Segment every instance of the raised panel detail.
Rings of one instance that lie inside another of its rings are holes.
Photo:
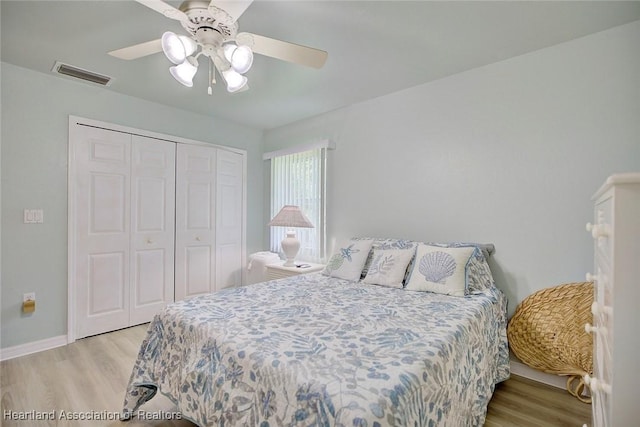
[[[125,199],[127,195],[125,187],[127,180],[125,176],[118,174],[91,173],[91,179],[89,207],[91,220],[89,233],[94,234],[100,233],[121,232],[126,232],[125,221],[126,215],[125,210],[127,203]]]
[[[187,291],[187,295],[192,295],[209,292],[210,291],[211,271],[210,265],[211,253],[211,248],[208,246],[194,246],[186,248],[186,272],[187,276],[186,281],[188,287]]]
[[[187,164],[186,171],[191,172],[208,173],[212,172],[212,166],[211,157],[207,156],[200,156],[191,154],[187,156]]]
[[[192,182],[187,185],[187,220],[186,229],[209,229],[211,226],[211,187],[210,183],[200,183]]]
[[[135,259],[135,282],[134,286],[136,287],[134,306],[137,307],[148,304],[163,302],[165,299],[164,291],[165,253],[164,249],[156,249],[152,250],[137,251]]]
[[[173,165],[167,165],[167,157],[163,151],[144,149],[139,149],[139,157],[137,160],[137,164],[138,166],[154,168],[165,169],[165,168]]]
[[[239,210],[240,204],[236,202],[238,197],[237,194],[238,188],[234,185],[221,185],[219,191],[221,192],[220,197],[221,203],[225,208],[219,213],[221,222],[220,225],[224,228],[235,228],[239,227],[242,218],[241,213]]]
[[[111,312],[124,310],[125,272],[125,256],[124,252],[114,252],[112,253],[93,254],[89,255],[88,300],[88,315],[91,316]]]
[[[90,160],[95,161],[122,163],[126,161],[126,153],[127,145],[115,143],[111,141],[107,142],[100,141],[100,140],[93,139],[89,141],[90,147]]]
[[[166,194],[166,184],[164,178],[136,178],[137,207],[136,224],[136,230],[141,232],[154,231],[164,231],[165,226]]]

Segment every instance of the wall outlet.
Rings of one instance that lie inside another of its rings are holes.
[[[35,311],[36,307],[35,296],[35,292],[29,292],[31,293],[27,293],[23,294],[23,297],[22,312],[29,315],[33,313]]]

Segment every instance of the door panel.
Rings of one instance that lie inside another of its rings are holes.
[[[216,225],[216,263],[217,267],[216,290],[231,287],[240,286],[242,279],[242,238],[243,210],[243,155],[227,151],[218,150],[216,172],[217,176]]]
[[[79,137],[73,147],[72,160],[75,171],[73,183],[75,196],[74,210],[76,233],[74,282],[76,287],[76,332],[78,338],[129,326],[129,314],[128,281],[130,269],[129,263],[130,157],[131,135],[89,127],[79,126]]]
[[[211,254],[211,246],[192,246],[185,248],[186,274],[189,294],[192,295],[210,292],[212,280],[210,264]]]
[[[89,255],[88,294],[88,317],[91,318],[105,314],[122,312],[125,308],[125,289],[127,286],[125,274],[126,257],[124,252],[115,252],[111,253],[96,253]]]
[[[91,223],[89,232],[94,235],[102,233],[124,233],[126,230],[126,226],[128,202],[124,197],[129,193],[126,188],[128,184],[128,176],[123,174],[111,174],[90,172],[89,207],[90,211],[89,216]]]
[[[168,303],[174,300],[174,230],[175,204],[175,143],[133,135],[132,140],[132,203],[131,262],[132,270],[130,295],[131,301],[131,325],[147,322]]]
[[[216,178],[215,173],[217,150],[213,147],[177,144],[176,167],[177,178],[176,185],[176,230],[175,299],[177,300],[196,295],[215,291],[215,222],[214,224]]]
[[[162,248],[161,249],[145,250],[140,250],[136,252],[135,269],[136,274],[135,281],[138,285],[136,288],[135,300],[138,306],[143,306],[151,304],[164,303],[166,297],[163,286],[157,286],[165,282],[164,273],[165,255],[166,251]]]

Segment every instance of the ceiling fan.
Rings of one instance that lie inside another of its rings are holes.
[[[327,58],[328,52],[247,32],[239,33],[237,20],[251,4],[253,0],[216,0],[206,1],[190,0],[184,1],[177,9],[161,0],[135,0],[139,3],[171,19],[179,21],[189,35],[177,35],[171,32],[165,32],[162,38],[112,51],[108,54],[126,60],[132,60],[163,51],[167,57],[174,65],[170,68],[170,72],[177,81],[188,87],[193,87],[193,79],[199,67],[198,57],[208,57],[209,73],[209,81],[208,94],[212,94],[212,86],[215,82],[216,70],[227,84],[227,90],[232,93],[248,89],[246,73],[251,67],[255,53],[290,62],[315,68],[322,68]]]

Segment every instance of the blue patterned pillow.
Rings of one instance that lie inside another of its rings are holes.
[[[402,288],[407,268],[414,255],[414,250],[373,248],[372,253],[372,260],[363,282],[366,283],[397,288]]]
[[[417,248],[416,255],[412,270],[406,286],[407,290],[431,292],[455,296],[465,296],[468,292],[468,267],[476,248],[472,246],[468,247],[445,247],[420,244]]]
[[[373,242],[372,238],[367,240],[351,240],[344,245],[340,247],[338,251],[330,258],[323,273],[328,276],[349,280],[358,281],[361,277],[362,270],[369,253]]]
[[[373,240],[372,249],[397,249],[410,251],[414,255],[417,243],[413,241],[404,239],[388,238],[357,237],[352,240]],[[364,265],[362,273],[362,279],[366,276],[370,265],[373,259],[373,251],[371,251]]]

